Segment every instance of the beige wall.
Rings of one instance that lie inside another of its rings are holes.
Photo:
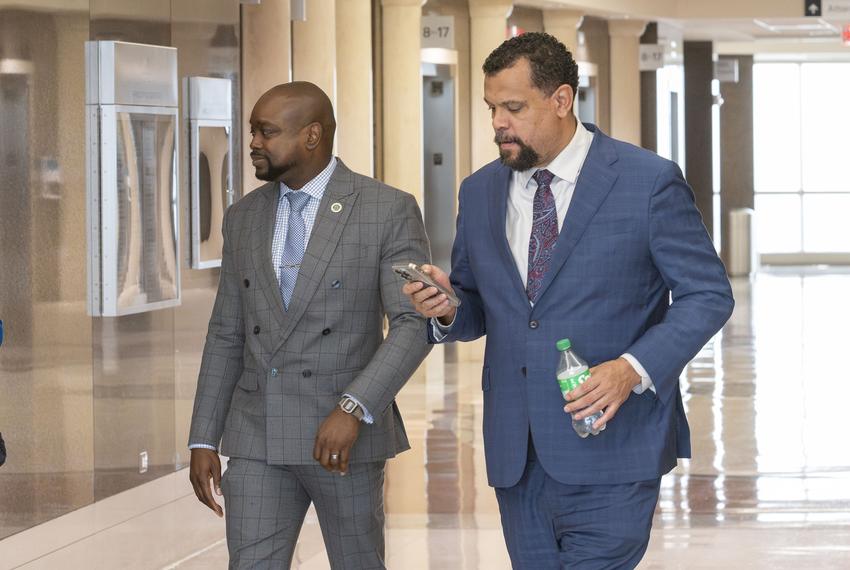
[[[250,141],[247,127],[253,106],[264,92],[274,86],[291,80],[291,63],[290,4],[289,0],[264,0],[260,5],[242,5],[242,125],[243,139],[241,143],[243,163],[243,194],[261,185],[254,175],[254,170],[250,161],[248,145]]]

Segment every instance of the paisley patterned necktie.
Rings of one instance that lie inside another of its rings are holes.
[[[536,302],[545,274],[548,269],[553,251],[558,238],[558,221],[555,201],[550,185],[555,176],[546,169],[536,171],[533,177],[538,186],[533,200],[533,220],[528,249],[527,296],[532,303]]]

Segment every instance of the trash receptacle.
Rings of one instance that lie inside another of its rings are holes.
[[[747,276],[755,272],[759,268],[758,256],[755,244],[755,233],[754,210],[749,208],[740,208],[729,211],[729,266],[727,270],[730,276]]]

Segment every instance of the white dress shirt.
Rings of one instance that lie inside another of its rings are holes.
[[[593,133],[587,130],[581,122],[577,120],[577,128],[574,136],[564,149],[546,166],[513,172],[508,194],[505,225],[507,239],[517,269],[523,283],[527,282],[528,264],[528,251],[533,219],[533,201],[538,186],[532,176],[540,169],[545,169],[555,175],[550,185],[555,201],[559,234],[562,228],[581,171],[593,141]],[[649,376],[637,359],[630,354],[626,353],[621,356],[628,361],[641,378],[641,382],[632,389],[637,394],[641,394],[648,388],[654,392],[655,388]],[[437,319],[432,319],[432,330],[437,341],[442,340],[451,327],[441,325]]]

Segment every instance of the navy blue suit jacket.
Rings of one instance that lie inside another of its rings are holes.
[[[512,170],[494,160],[461,183],[456,237],[452,255],[451,283],[462,300],[450,333],[442,341],[468,341],[487,335],[481,386],[484,392],[484,435],[488,480],[493,487],[516,485],[525,470],[529,429],[540,461],[549,476],[566,484],[623,483],[657,478],[675,467],[678,457],[690,457],[690,436],[679,387],[679,376],[686,365],[729,318],[734,304],[728,279],[695,205],[693,195],[677,165],[650,152],[606,136],[593,125],[585,125],[595,133],[536,305],[530,306],[505,235],[506,208]],[[653,380],[657,393],[631,394],[601,435],[581,439],[573,432],[556,379],[558,357],[555,342],[569,337],[576,351],[593,366],[629,353],[638,359]]]

